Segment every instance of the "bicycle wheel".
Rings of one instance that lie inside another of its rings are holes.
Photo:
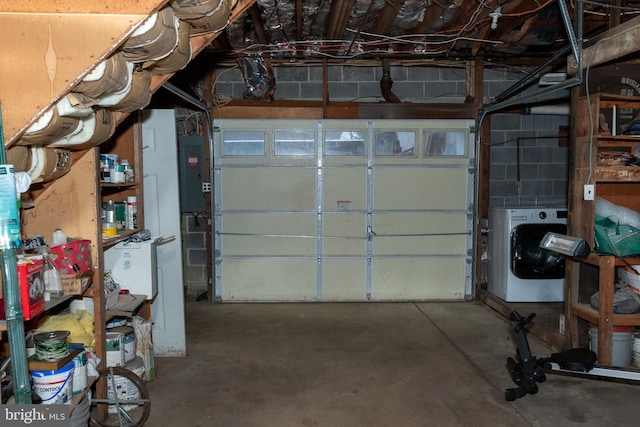
[[[112,367],[99,370],[99,377],[92,387],[92,393],[94,397],[99,396],[96,391],[96,387],[106,387],[107,399],[92,398],[90,416],[92,421],[100,426],[107,427],[138,427],[143,426],[149,416],[151,403],[146,385],[133,371],[120,367]]]

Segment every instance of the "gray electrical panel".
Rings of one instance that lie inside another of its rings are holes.
[[[205,164],[205,139],[203,136],[195,135],[193,136],[179,136],[179,164],[180,186],[180,208],[182,213],[201,212],[205,212],[205,196],[203,192],[203,185],[205,178],[205,167],[209,167]]]

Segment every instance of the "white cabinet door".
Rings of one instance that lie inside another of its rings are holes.
[[[180,210],[179,205],[179,185],[177,151],[177,141],[174,110],[149,110],[143,112],[142,134],[143,138],[144,202],[144,215],[145,225],[152,235],[165,237],[176,236],[175,240],[157,246],[157,268],[158,294],[150,307],[153,321],[153,338],[155,354],[161,356],[186,356],[186,349],[183,280]]]

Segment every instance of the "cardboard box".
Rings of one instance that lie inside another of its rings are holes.
[[[20,297],[24,320],[29,320],[45,311],[44,291],[43,262],[42,256],[26,256],[18,258],[17,263],[17,267],[19,283]],[[6,319],[5,300],[0,300],[0,319]]]
[[[60,274],[60,277],[62,285],[63,295],[82,295],[89,286],[91,285],[93,277],[92,275],[85,273],[79,274]]]

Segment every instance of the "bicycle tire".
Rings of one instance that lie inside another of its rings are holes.
[[[102,368],[99,372],[99,377],[92,386],[92,395],[96,397],[95,389],[100,379],[104,379],[109,385],[112,382],[111,373],[117,377],[121,377],[129,381],[138,390],[139,394],[137,398],[129,400],[118,398],[117,393],[113,393],[114,397],[106,399],[106,402],[94,400],[91,405],[90,416],[92,422],[103,427],[139,427],[143,426],[149,417],[151,404],[148,391],[144,382],[133,372],[125,368],[119,367]],[[107,405],[102,411],[98,410],[100,405]],[[106,416],[100,415],[106,411]],[[109,408],[115,409],[109,412]]]

